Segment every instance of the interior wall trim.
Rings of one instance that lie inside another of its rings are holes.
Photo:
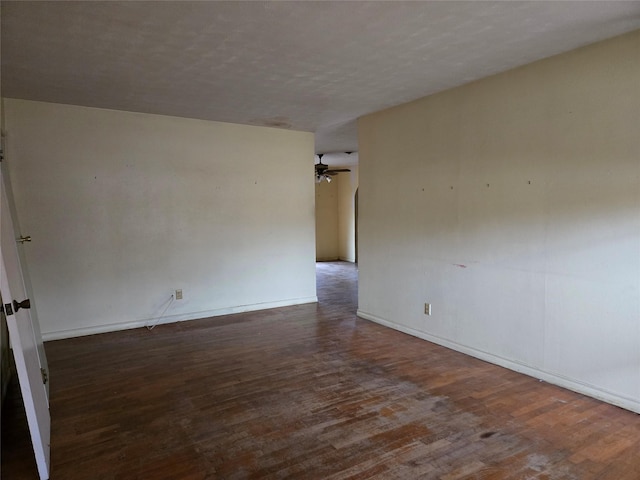
[[[362,318],[399,331],[479,359],[538,379],[620,407],[640,414],[640,400],[622,396],[593,385],[550,372],[545,371],[535,367],[508,359],[436,336],[381,318],[358,309],[357,316]]]
[[[317,303],[317,296],[313,296],[279,301],[229,307],[205,311],[163,316],[165,317],[144,319],[126,322],[120,322],[90,327],[65,330],[43,333],[43,341],[49,341],[83,336],[125,330],[143,327],[152,324],[159,325],[207,318],[225,315],[255,311],[311,303]]]

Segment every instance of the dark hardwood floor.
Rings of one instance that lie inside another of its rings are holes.
[[[318,264],[318,291],[320,303],[158,326],[154,330],[140,329],[46,343],[50,366],[52,431],[52,480],[145,479],[389,479],[640,480],[640,416],[357,318],[355,314],[357,272],[352,264],[335,262]],[[37,479],[15,383],[2,422],[2,479]]]

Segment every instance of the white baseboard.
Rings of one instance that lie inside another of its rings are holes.
[[[384,319],[358,309],[357,316],[419,338],[500,366],[544,381],[617,406],[640,414],[640,400],[624,397],[596,386],[542,370],[535,367],[511,360],[436,336]]]
[[[311,303],[317,303],[317,296],[292,299],[280,301],[230,307],[205,311],[187,313],[183,314],[170,315],[158,318],[145,319],[126,322],[107,324],[82,328],[65,330],[43,333],[43,341],[49,341],[117,331],[138,328],[153,325],[158,325],[206,318],[239,313]]]

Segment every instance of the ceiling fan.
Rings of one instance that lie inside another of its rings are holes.
[[[331,168],[327,165],[322,163],[322,158],[324,154],[318,154],[319,159],[319,163],[315,165],[316,183],[320,183],[325,179],[329,184],[331,181],[333,176],[339,173],[350,172],[350,169],[335,169]]]

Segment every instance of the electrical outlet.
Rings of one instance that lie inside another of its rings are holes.
[[[178,300],[182,300],[183,298],[183,293],[182,289],[176,289],[175,294],[175,299]]]
[[[425,303],[424,306],[424,314],[427,315],[431,315],[431,304],[429,303]]]

